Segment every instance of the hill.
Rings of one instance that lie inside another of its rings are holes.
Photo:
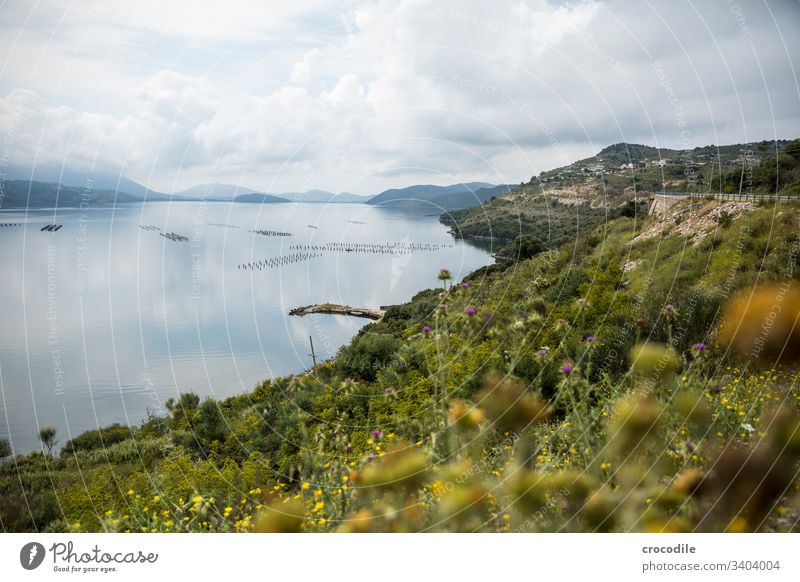
[[[399,207],[424,207],[441,210],[450,210],[463,208],[482,203],[497,195],[509,191],[506,186],[498,186],[481,182],[473,182],[446,186],[424,185],[416,185],[403,188],[386,190],[368,200],[367,204]]]
[[[365,203],[369,197],[346,192],[338,193],[334,193],[323,190],[315,189],[304,192],[281,193],[279,196],[295,202],[312,203]]]
[[[62,184],[62,185],[82,189],[86,188],[106,192],[122,192],[128,195],[140,197],[140,199],[152,196],[157,197],[162,194],[129,179],[120,173],[110,172],[97,169],[93,170],[80,170],[73,168],[54,166],[38,165],[34,168],[11,167],[5,172],[7,181],[18,181]]]
[[[175,198],[186,198],[212,200],[231,200],[237,196],[259,192],[257,190],[238,185],[219,183],[206,183],[193,186],[174,194]]]
[[[76,208],[84,204],[94,206],[118,203],[134,203],[143,201],[142,196],[121,191],[67,186],[56,183],[40,182],[24,180],[11,180],[0,183],[0,209],[49,208],[57,207],[68,208]],[[150,192],[146,198],[151,201],[162,200],[170,200],[169,196]]]
[[[606,147],[595,156],[543,173],[508,193],[477,206],[443,214],[440,220],[452,228],[454,235],[464,237],[490,237],[508,241],[520,236],[534,236],[550,249],[593,228],[602,221],[621,214],[632,216],[646,212],[647,201],[638,197],[656,192],[735,195],[744,194],[752,196],[774,194],[800,198],[800,140],[745,145],[710,146],[688,150],[665,150],[643,145],[622,143]]]
[[[732,193],[740,187],[742,174],[754,173],[763,186],[769,186],[769,165],[784,162],[798,146],[798,140],[790,141],[782,140],[774,142],[765,141],[754,144],[711,145],[682,150],[659,148],[638,144],[619,143],[604,148],[594,156],[533,176],[526,187],[554,191],[554,196],[578,188],[595,197],[614,196],[629,192],[657,191],[706,193],[723,192]]]
[[[236,196],[233,200],[233,202],[240,203],[255,203],[259,204],[272,203],[286,203],[291,202],[285,198],[268,194],[258,193],[250,193]]]

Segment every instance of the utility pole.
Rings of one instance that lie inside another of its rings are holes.
[[[316,374],[316,368],[317,364],[316,359],[315,352],[313,344],[313,340],[311,335],[309,335],[309,339],[313,364],[314,373]]]

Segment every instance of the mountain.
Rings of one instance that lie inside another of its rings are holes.
[[[454,184],[449,186],[421,185],[416,185],[398,189],[389,189],[369,199],[366,204],[388,206],[431,206],[445,210],[452,210],[464,208],[485,202],[502,191],[509,189],[505,186],[498,186],[493,184],[480,182]]]
[[[315,203],[327,203],[331,202],[340,203],[366,203],[369,197],[346,192],[338,193],[334,193],[324,190],[314,189],[306,192],[301,192],[281,193],[279,196],[294,202]]]
[[[172,195],[176,197],[202,199],[231,200],[241,195],[259,193],[257,189],[248,188],[242,185],[236,185],[220,183],[206,183],[193,186]]]
[[[24,180],[9,180],[0,183],[0,209],[50,208],[56,207],[67,208],[77,208],[84,204],[95,206],[118,203],[134,203],[143,201],[143,196],[115,190],[103,190],[95,188],[76,187],[50,182],[43,182]],[[155,193],[149,193],[147,200],[170,200],[169,196]]]
[[[254,193],[245,194],[237,196],[233,199],[233,202],[240,203],[257,203],[261,204],[268,203],[288,203],[291,201],[285,198],[268,194],[254,192]]]
[[[9,180],[44,183],[53,183],[71,187],[101,191],[122,192],[142,198],[161,194],[125,177],[120,173],[97,170],[80,170],[55,166],[48,166],[38,165],[33,168],[17,167],[11,167],[7,169],[5,177]]]

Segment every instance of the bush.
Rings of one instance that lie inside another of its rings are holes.
[[[79,451],[89,451],[102,448],[133,438],[134,434],[132,428],[115,423],[107,427],[85,432],[68,441],[63,448],[62,453],[75,453]]]
[[[338,370],[343,374],[369,381],[375,380],[378,371],[390,366],[394,356],[403,343],[391,335],[377,334],[364,334],[356,338],[351,345],[340,350],[336,363]]]
[[[0,439],[0,460],[4,459],[12,455],[13,453],[10,443],[7,439]]]
[[[538,237],[531,235],[519,235],[513,241],[502,248],[498,253],[499,256],[513,259],[517,261],[528,259],[535,256],[544,250],[544,245]]]

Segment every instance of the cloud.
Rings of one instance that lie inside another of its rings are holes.
[[[727,4],[584,2],[445,0],[362,0],[346,3],[270,3],[270,11],[254,5],[171,5],[156,13],[129,3],[97,3],[88,21],[80,10],[44,1],[45,10],[30,11],[13,0],[0,9],[6,31],[8,63],[0,88],[0,131],[13,131],[12,161],[16,164],[57,163],[123,168],[129,176],[161,190],[175,190],[210,178],[278,191],[304,186],[370,192],[415,181],[483,180],[514,183],[622,140],[676,147],[796,136],[800,131],[796,114],[800,93],[791,56],[800,53],[794,30],[800,20],[797,5]]]

